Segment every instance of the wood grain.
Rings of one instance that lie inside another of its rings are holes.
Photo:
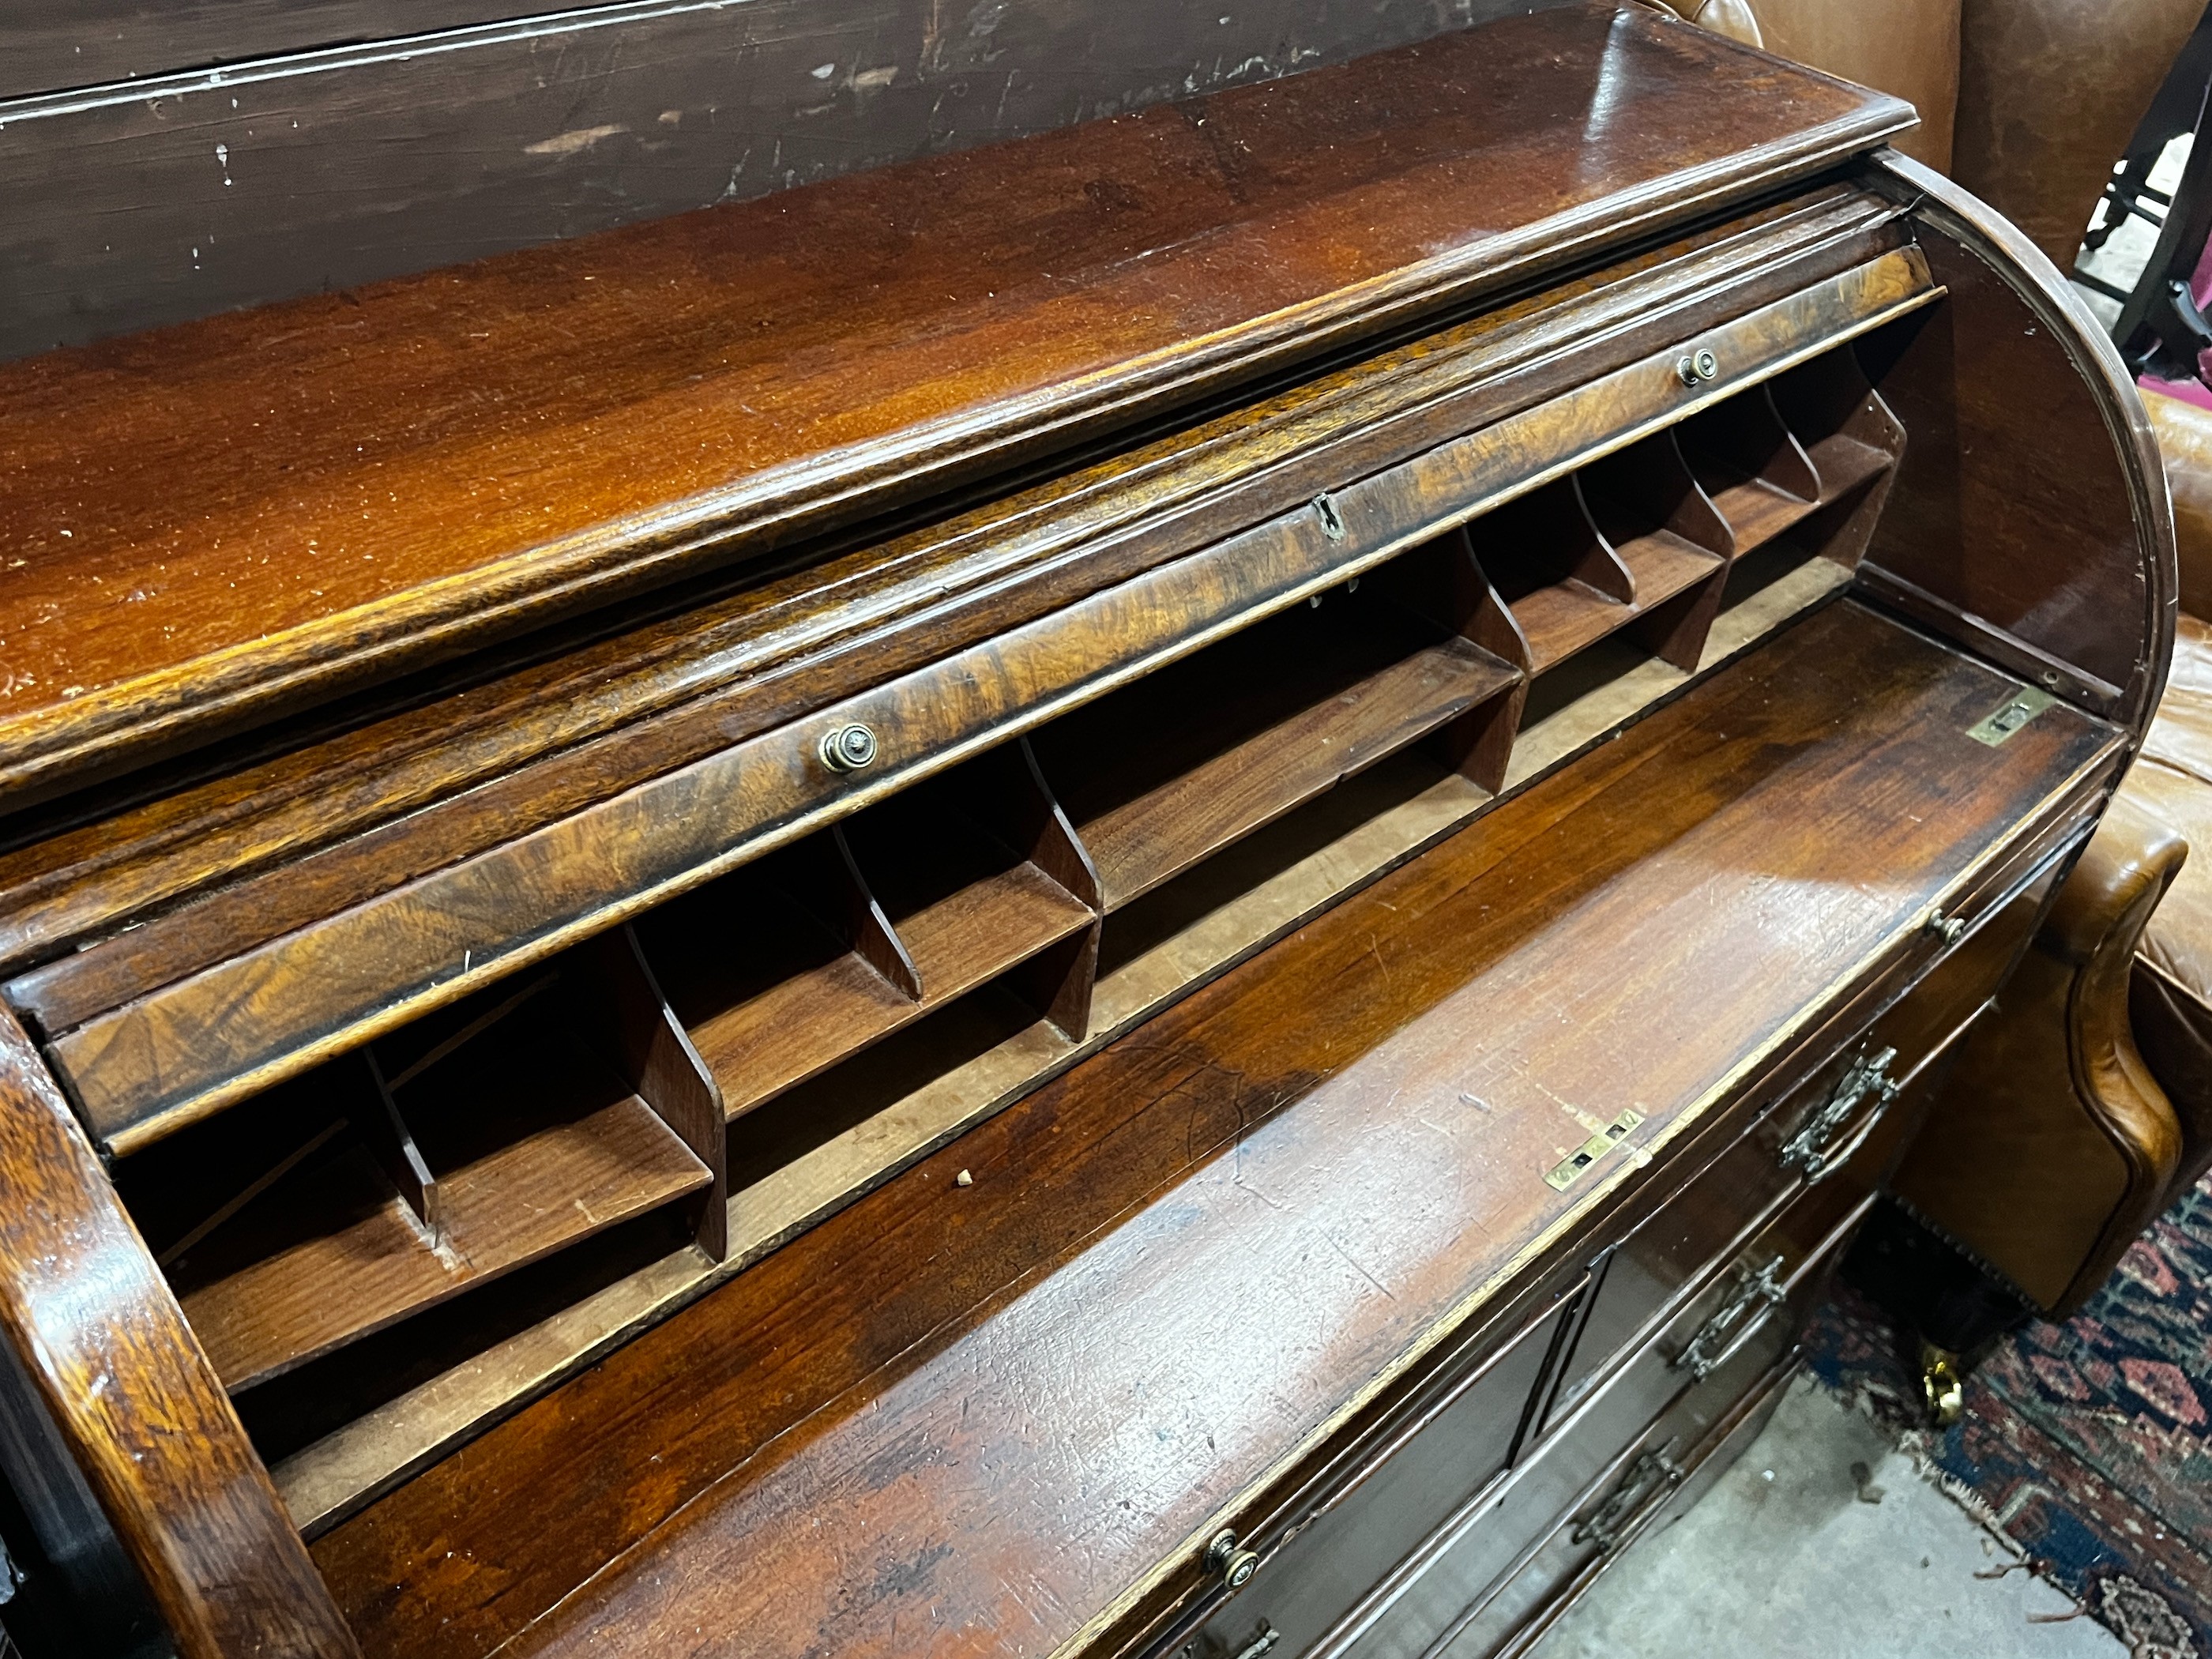
[[[688,1251],[673,1255],[380,1407],[275,1466],[279,1487],[308,1536],[317,1536],[544,1391],[603,1357],[629,1334],[668,1314],[1010,1105],[1059,1070],[1097,1050],[1467,823],[1492,799],[1429,757],[1409,751],[1332,793],[1351,827],[1284,869],[1254,845],[1255,863],[1217,906],[1109,975],[1097,987],[1089,1034],[1079,1046],[1060,1040],[1042,1023],[945,1072],[748,1187],[732,1201],[732,1259],[711,1267]],[[1522,735],[1522,784],[1680,691],[1689,674],[1656,659],[1546,717]],[[1702,667],[1715,670],[1838,594],[1848,574],[1817,557],[1717,617]]]
[[[1942,177],[1899,156],[1883,161],[1888,190],[1920,197],[1928,253],[1961,300],[1929,326],[1898,340],[1883,391],[1912,438],[1866,568],[1917,613],[1978,627],[1977,646],[2015,671],[2112,710],[2125,723],[2155,706],[2169,659],[2177,592],[2171,506],[2157,469],[2140,470],[2140,458],[2157,447],[2130,374],[2068,283],[2014,228]]]
[[[2118,736],[2069,710],[1992,751],[1965,738],[2005,681],[1849,605],[1832,608],[1381,884],[800,1240],[318,1543],[317,1558],[374,1652],[561,1652],[602,1631],[743,1630],[757,1651],[908,1652],[931,1632],[984,1632],[998,1650],[1044,1652],[1068,1640],[1185,1548],[1377,1376],[1407,1361],[1611,1178],[1562,1197],[1540,1176],[1622,1103],[1644,1103],[1656,1148],[1725,1092],[1749,1086],[1776,1041],[1919,926],[1947,887],[2115,750]],[[505,1508],[558,1491],[561,1527],[516,1527]],[[647,1483],[611,1479],[644,1431],[661,1458]],[[1257,1343],[1273,1356],[1268,1389],[1251,1390],[1242,1358]],[[902,1261],[896,1291],[867,1280],[864,1261]],[[972,1193],[949,1185],[957,1164],[976,1170]]]
[[[0,369],[0,556],[12,573],[0,620],[10,672],[0,684],[0,753],[7,781],[183,741],[186,733],[249,720],[591,601],[788,541],[801,527],[882,511],[963,475],[1395,325],[1745,191],[1805,175],[1908,123],[1906,106],[1601,3],[1575,4],[1181,106],[921,162],[248,317],[226,317]],[[1595,147],[1583,117],[1601,75],[1626,107]]]
[[[297,1659],[346,1659],[358,1650],[303,1548],[207,1360],[70,1112],[19,1027],[0,1016],[0,1109],[9,1200],[0,1236],[0,1327],[147,1585],[184,1659],[229,1659],[243,1652]]]
[[[659,1115],[578,1048],[534,1030],[520,1047],[471,1067],[436,1092],[401,1090],[401,1107],[420,1127],[424,1153],[437,1177],[439,1205],[434,1234],[418,1222],[366,1152],[350,1150],[287,1178],[170,1269],[185,1311],[226,1387],[239,1391],[627,1219],[712,1186],[712,1173]]]
[[[0,97],[11,98],[120,80],[141,79],[174,70],[351,41],[494,21],[513,9],[495,0],[191,0],[155,10],[131,0],[53,0],[9,21]]]
[[[1632,439],[1638,411],[1650,428],[1686,412],[1670,356],[1661,352],[1557,398],[1526,431],[1509,421],[1334,492],[1340,538],[1310,505],[819,711],[822,726],[790,725],[653,778],[614,799],[225,962],[62,1035],[50,1046],[100,1137],[117,1151],[147,1143],[312,1063],[670,898],[834,817],[943,769],[1273,611],[1294,604],[1487,507],[1484,475],[1527,478],[1524,442],[1576,454],[1600,431]],[[1739,374],[1776,371],[1819,345],[1932,301],[1911,257],[1879,259],[1741,320],[1736,338],[1750,348]],[[819,731],[851,720],[868,724],[882,739],[878,764],[860,775],[830,773],[816,754]]]
[[[898,797],[853,820],[846,832],[858,865],[912,960],[921,982],[920,1006],[933,1008],[981,984],[1092,923],[1094,912],[1036,866],[965,815],[953,816],[951,790],[940,786]]]
[[[0,857],[0,958],[60,956],[51,970],[18,981],[14,994],[52,1032],[132,994],[515,836],[830,701],[853,684],[922,665],[1308,501],[1317,490],[1419,454],[1452,434],[1487,426],[1495,464],[1474,476],[1429,468],[1437,491],[1492,490],[1607,422],[1592,411],[1565,428],[1535,419],[1536,406],[1677,335],[1822,283],[1895,245],[1899,234],[1880,202],[1846,189],[1771,209],[1086,467],[919,531],[799,562],[806,568],[746,582],[684,613],[494,674],[337,736],[310,729],[301,749],[206,782],[188,777],[177,791]],[[1796,307],[1781,339],[1849,325],[1873,296],[1835,292]],[[135,921],[107,950],[70,952],[68,944]],[[220,890],[166,921],[146,915],[210,886]],[[1599,389],[1613,421],[1635,409],[1625,387]],[[1637,384],[1633,397],[1679,402],[1680,391]],[[1732,350],[1731,362],[1773,352],[1778,338]]]
[[[1292,612],[1038,732],[1033,740],[1039,763],[1098,870],[1107,908],[1117,908],[1516,684],[1517,672],[1468,641],[1445,641],[1383,603],[1332,593],[1319,608]]]
[[[1148,0],[1113,9],[1018,0],[975,17],[917,0],[850,0],[829,10],[804,0],[640,0],[562,7],[447,0],[190,0],[152,9],[122,0],[71,0],[17,10],[0,40],[0,174],[18,211],[1,258],[14,307],[0,327],[0,355],[11,356],[502,252],[1268,79],[1530,9],[1492,0],[1389,0],[1352,12],[1312,0],[1271,0],[1224,15]]]

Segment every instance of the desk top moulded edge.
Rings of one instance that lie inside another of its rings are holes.
[[[1640,12],[1588,0],[1270,82],[377,285],[181,325],[0,367],[0,562],[11,572],[0,616],[12,673],[0,696],[0,804],[45,796],[605,600],[773,549],[1121,427],[1838,163],[1911,125],[1909,106]]]

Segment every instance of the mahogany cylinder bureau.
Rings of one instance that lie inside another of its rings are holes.
[[[1881,1185],[1947,1056],[2007,975],[2135,749],[2171,648],[2174,554],[2162,481],[2133,388],[2048,263],[1967,197],[1883,148],[1908,108],[1636,9],[1579,1],[1338,67],[475,264],[0,367],[0,1330],[7,1626],[27,1653],[244,1656],[1514,1654],[1753,1435],[1793,1369],[1797,1323]]]

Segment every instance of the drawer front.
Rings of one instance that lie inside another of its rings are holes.
[[[1789,1093],[1706,1170],[1609,1255],[1547,1416],[1554,1419],[1574,1407],[1687,1293],[1712,1274],[1738,1242],[1795,1191],[1826,1187],[1825,1206],[1847,1206],[1876,1185],[1957,1038],[2003,981],[2032,934],[2056,886],[2070,844],[2056,855],[2043,849],[2043,862],[1978,917],[1915,985],[1876,1018],[1863,1034]]]
[[[1414,1400],[1373,1438],[1368,1459],[1302,1511],[1268,1550],[1243,1593],[1231,1597],[1188,1641],[1168,1650],[1183,1659],[1235,1654],[1275,1632],[1269,1652],[1305,1652],[1402,1559],[1506,1468],[1558,1336],[1578,1298],[1559,1299],[1498,1352]]]
[[[1787,1350],[1743,1391],[1743,1377],[1772,1345],[1763,1341],[1729,1368],[1730,1375],[1686,1395],[1608,1475],[1608,1481],[1561,1524],[1525,1564],[1445,1633],[1425,1659],[1518,1659],[1534,1650],[1577,1599],[1638,1540],[1680,1519],[1760,1434],[1800,1364]],[[1796,1310],[1797,1319],[1808,1312],[1814,1289]]]
[[[1793,1205],[1628,1361],[1555,1422],[1510,1472],[1401,1563],[1391,1577],[1313,1648],[1279,1650],[1371,1659],[1420,1659],[1568,1516],[1596,1508],[1640,1451],[1651,1425],[1681,1410],[1681,1423],[1719,1421],[1756,1378],[1791,1346],[1802,1311],[1856,1218],[1850,1210],[1838,1227],[1825,1206]]]
[[[1828,1206],[1809,1194],[1737,1258],[1729,1275],[1598,1395],[1589,1410],[1561,1426],[1555,1491],[1582,1477],[1543,1519],[1536,1537],[1509,1555],[1437,1564],[1429,1614],[1389,1641],[1359,1651],[1413,1659],[1498,1659],[1523,1649],[1522,1634],[1534,1618],[1547,1622],[1615,1554],[1670,1505],[1714,1443],[1726,1438],[1750,1399],[1785,1360],[1869,1200],[1846,1208],[1840,1225],[1832,1225]],[[1622,1392],[1620,1381],[1663,1375],[1673,1385],[1659,1412],[1630,1422],[1654,1395],[1650,1383]]]

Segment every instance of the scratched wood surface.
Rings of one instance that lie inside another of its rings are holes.
[[[836,703],[825,716],[866,722],[879,738],[878,763],[862,775],[833,773],[817,757],[817,730],[796,722],[736,744],[725,726],[716,750],[614,798],[250,949],[55,1036],[52,1048],[101,1139],[118,1152],[157,1139],[362,1039],[512,971],[994,741],[1186,652],[1208,637],[1349,579],[1407,544],[1482,510],[1486,476],[1502,471],[1498,495],[1527,477],[1524,443],[1571,459],[1612,433],[1660,422],[1689,394],[1662,350],[1499,426],[1466,435],[1332,492],[1334,526],[1310,500],[1268,521]],[[1809,350],[1934,301],[1910,249],[1886,254],[1754,311],[1712,333],[1741,364],[1705,393],[1720,399]],[[100,977],[104,949],[138,962],[171,945],[204,953],[218,947],[205,907],[181,910],[13,981],[9,994],[49,1018],[43,989]],[[267,931],[269,917],[235,888],[210,902]],[[431,835],[420,814],[391,828],[411,856]],[[276,872],[313,892],[322,870]],[[817,659],[795,670],[817,681],[833,668]],[[908,626],[899,640],[924,650],[927,631]]]
[[[2046,812],[2057,791],[2115,752],[2118,732],[2062,707],[1996,750],[1966,738],[2010,683],[1855,605],[1833,606],[858,1204],[317,1542],[315,1557],[371,1653],[583,1652],[607,1641],[704,1640],[703,1652],[1052,1651],[1187,1547],[1280,1461],[1607,1181],[1555,1194],[1543,1173],[1625,1105],[1647,1113],[1631,1146],[1653,1146],[1920,921],[1971,865]]]
[[[1560,0],[1272,0],[1212,11],[1166,0],[1001,0],[982,9],[927,0],[630,0],[565,6],[485,0],[39,0],[0,18],[0,190],[15,210],[0,228],[0,357],[368,282],[1054,128],[1314,68]]]
[[[787,540],[799,526],[878,510],[958,476],[1365,333],[1744,190],[1804,174],[1909,122],[1906,106],[1589,0],[1203,100],[896,167],[368,289],[203,322],[0,368],[0,559],[11,573],[1,608],[0,760],[8,773],[178,746],[187,733],[249,720],[562,610]]]

